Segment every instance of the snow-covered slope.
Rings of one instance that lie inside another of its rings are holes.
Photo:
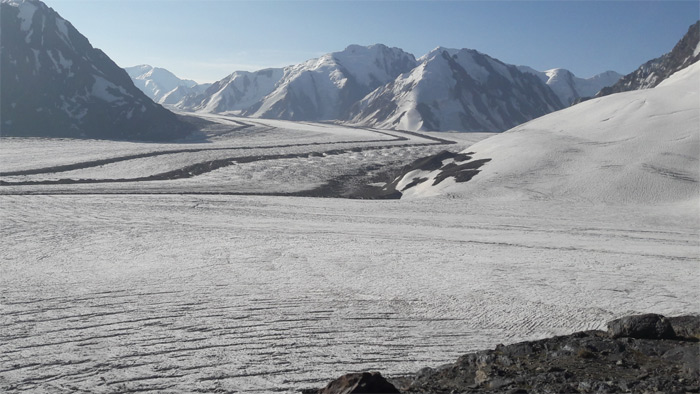
[[[700,62],[691,66],[678,72],[655,88],[629,92],[593,99],[532,121],[480,142],[469,148],[469,159],[455,164],[467,168],[470,161],[491,159],[480,168],[480,172],[466,183],[455,183],[455,177],[448,177],[436,185],[434,180],[445,170],[455,171],[444,163],[443,168],[419,174],[424,181],[413,182],[414,174],[401,185],[418,184],[402,191],[405,197],[444,195],[510,199],[575,200],[610,203],[657,203],[699,201],[700,116]]]
[[[412,69],[416,64],[415,57],[397,48],[390,48],[380,44],[365,47],[357,45],[348,46],[344,51],[327,54],[319,58],[281,69],[266,69],[254,73],[244,72],[236,72],[211,86],[202,96],[191,97],[178,104],[179,108],[206,112],[223,112],[232,111],[250,117],[296,120],[333,120],[344,119],[352,105],[371,91],[391,81],[399,75]]]
[[[181,86],[191,88],[197,85],[196,81],[181,79],[171,72],[163,68],[154,67],[149,65],[137,65],[139,66],[127,67],[125,69],[133,81],[135,85],[154,101],[160,103],[162,98],[170,92]]]
[[[518,66],[521,71],[530,73],[537,76],[550,87],[559,98],[562,103],[567,106],[571,105],[579,99],[592,97],[602,89],[616,83],[622,76],[622,75],[613,71],[607,71],[586,79],[577,77],[571,71],[561,68],[557,68],[545,71],[538,71],[526,66]]]
[[[410,72],[402,75],[392,82],[372,92],[355,105],[351,115],[350,122],[362,125],[383,128],[413,130],[501,131],[563,107],[562,103],[547,85],[534,75],[521,72],[517,67],[505,64],[484,54],[468,49],[457,50],[439,47],[419,59],[419,65]]]
[[[96,48],[67,21],[39,0],[1,0],[1,24],[2,46],[0,53],[1,77],[0,102],[1,134],[5,136],[47,136],[160,140],[184,137],[191,127],[178,120],[175,115],[155,103],[134,86],[127,73]]]
[[[174,105],[185,99],[185,98],[199,95],[205,92],[212,84],[210,83],[205,83],[203,84],[197,84],[190,87],[181,85],[164,94],[158,101],[158,103],[163,104]]]
[[[678,42],[670,52],[658,58],[649,61],[642,65],[635,71],[623,77],[614,85],[604,89],[599,92],[595,97],[600,97],[615,93],[634,90],[650,88],[656,86],[675,72],[684,68],[700,60],[700,20],[694,24],[690,26],[688,31],[684,37]]]

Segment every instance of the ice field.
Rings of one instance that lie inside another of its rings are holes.
[[[242,119],[219,117],[208,140],[166,145],[119,142],[4,138],[0,143],[0,225],[4,245],[0,258],[0,392],[288,392],[320,385],[348,371],[378,370],[391,376],[453,361],[461,354],[495,345],[602,327],[611,318],[637,312],[655,312],[671,315],[698,311],[698,205],[692,201],[621,205],[545,200],[435,198],[381,201],[273,196],[264,194],[290,192],[316,187],[361,167],[396,165],[444,149],[461,151],[489,134],[436,135],[457,143],[449,145],[419,135],[310,124],[258,120],[250,127],[235,129]],[[227,165],[195,175],[169,179],[146,179],[151,176],[195,164],[230,160]],[[235,131],[221,132],[228,121]]]

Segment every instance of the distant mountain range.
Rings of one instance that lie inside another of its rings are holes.
[[[0,5],[2,45],[0,53],[1,77],[0,101],[1,135],[6,136],[36,136],[155,140],[168,140],[182,137],[188,134],[192,127],[182,122],[171,112],[156,104],[134,85],[128,74],[99,49],[93,48],[89,41],[55,11],[38,0],[2,0]]]
[[[411,130],[502,131],[545,114],[564,108],[602,89],[599,95],[654,86],[669,75],[700,58],[697,22],[670,53],[645,64],[638,70],[615,83],[619,75],[612,71],[582,80],[563,68],[540,72],[524,66],[509,65],[475,50],[437,48],[419,59],[402,50],[378,44],[366,47],[357,45],[288,67],[248,72],[235,72],[214,84],[197,85],[194,81],[182,80],[166,70],[145,65],[130,67],[127,73],[96,48],[67,21],[39,0],[1,0],[2,31],[0,109],[0,134],[6,136],[42,136],[154,140],[170,140],[186,136],[193,127],[150,99],[184,110],[303,121],[333,121],[370,127]]]
[[[215,83],[202,94],[189,97],[176,105],[182,109],[207,112],[233,112],[240,115],[253,117],[311,121],[347,119],[352,105],[369,93],[415,67],[416,61],[413,56],[397,48],[390,48],[379,44],[367,47],[352,45],[341,52],[336,52],[293,66],[249,72],[238,71]]]
[[[238,71],[211,85],[203,92],[177,95],[179,101],[171,100],[167,102],[183,110],[212,113],[230,113],[251,117],[314,121],[336,121],[370,127],[411,130],[501,131],[550,112],[566,107],[581,97],[590,97],[603,87],[615,83],[621,75],[611,71],[586,79],[577,78],[571,72],[561,69],[540,72],[528,67],[508,65],[477,51],[466,49],[437,48],[419,59],[400,49],[377,44],[368,47],[352,45],[340,52],[336,52],[289,67],[268,69],[252,72]]]
[[[545,71],[538,71],[526,66],[517,67],[522,71],[536,75],[551,88],[565,106],[569,106],[583,99],[591,98],[601,90],[614,84],[623,76],[615,71],[607,71],[586,79],[577,77],[567,69],[557,68]]]

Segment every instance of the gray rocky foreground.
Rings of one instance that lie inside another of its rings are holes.
[[[700,315],[669,317],[653,314],[645,314],[625,317],[609,322],[607,331],[587,331],[535,341],[523,342],[464,355],[454,363],[435,368],[425,368],[412,375],[387,380],[377,372],[344,375],[321,389],[302,389],[303,394],[402,393],[616,393],[700,393]]]

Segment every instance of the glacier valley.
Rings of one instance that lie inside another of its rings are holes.
[[[39,138],[4,138],[0,148],[2,167],[0,194],[1,236],[5,242],[0,263],[1,389],[6,392],[272,392],[290,392],[317,385],[348,371],[380,370],[390,377],[449,362],[468,351],[602,326],[612,318],[637,312],[654,312],[672,315],[697,311],[698,206],[692,201],[614,204],[556,199],[453,198],[449,195],[415,200],[361,200],[283,196],[316,187],[358,169],[397,165],[439,150],[461,151],[491,133],[407,133],[308,123],[202,115],[210,123],[206,140],[169,144]],[[152,179],[152,175],[172,172],[192,164],[229,160],[229,164],[194,176]]]

